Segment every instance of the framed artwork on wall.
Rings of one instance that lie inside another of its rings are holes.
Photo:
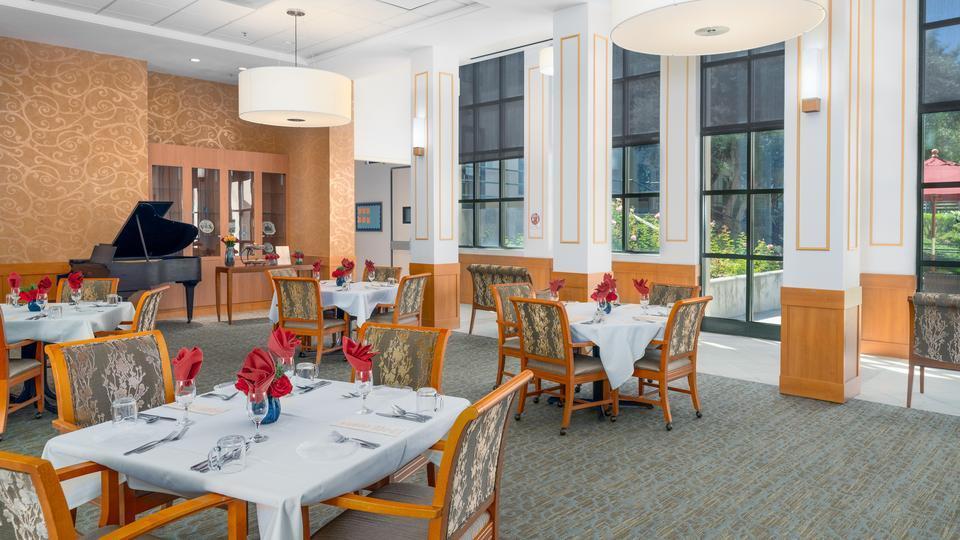
[[[356,203],[356,231],[361,232],[367,231],[368,232],[372,231],[377,232],[382,231],[382,202],[373,202],[371,203]]]

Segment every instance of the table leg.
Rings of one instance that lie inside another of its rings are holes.
[[[220,309],[221,297],[221,272],[216,270],[215,277],[215,299],[217,318],[218,322],[222,321],[221,320],[221,313]]]
[[[228,273],[226,281],[226,304],[228,320],[228,324],[232,325],[232,306],[233,302],[232,293],[232,282],[233,278],[232,274]]]

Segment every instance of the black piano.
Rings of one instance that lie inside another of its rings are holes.
[[[191,245],[198,235],[198,228],[190,224],[168,220],[163,217],[174,203],[163,201],[139,201],[128,217],[111,245],[102,244],[95,247],[89,260],[69,260],[71,271],[81,271],[86,277],[119,277],[119,294],[127,298],[135,292],[150,289],[160,284],[175,282],[185,285],[187,320],[192,321],[195,287],[201,280],[201,258],[193,256],[169,255],[178,252]]]

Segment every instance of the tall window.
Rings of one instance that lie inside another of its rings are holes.
[[[782,43],[753,50],[704,57],[702,61],[702,232],[701,238],[702,272],[705,294],[715,296],[708,309],[705,328],[776,338],[780,321],[780,290],[783,266],[783,174],[784,54]]]
[[[253,219],[253,181],[254,173],[249,171],[238,171],[230,170],[229,175],[229,229],[238,239],[238,249],[242,252],[242,248],[253,241],[252,233]]]
[[[612,196],[612,250],[617,251],[639,253],[659,253],[660,229],[659,199],[660,179],[659,119],[660,115],[660,57],[631,52],[614,45],[613,51],[612,122],[613,147],[611,156]]]
[[[285,174],[263,172],[262,177],[262,224],[263,242],[270,243],[274,246],[287,245],[286,233],[285,200]]]
[[[193,203],[192,216],[192,224],[198,227],[199,232],[197,238],[194,242],[194,256],[216,256],[220,254],[219,230],[220,216],[220,200],[219,169],[199,168],[192,168],[192,199]]]
[[[460,229],[460,247],[522,248],[524,241],[524,187],[525,181],[523,155],[524,147],[523,100],[524,86],[523,53],[517,53],[460,67],[460,129],[461,196],[459,221]]]
[[[960,292],[960,64],[960,3],[955,0],[926,0],[921,2],[920,55],[920,162],[918,245],[918,285],[921,290],[944,292]]]

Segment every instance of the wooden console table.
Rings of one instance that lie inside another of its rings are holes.
[[[287,268],[293,268],[299,273],[312,271],[312,265],[239,265],[231,267],[225,266],[217,266],[215,274],[215,297],[217,317],[218,321],[221,321],[221,275],[226,273],[226,307],[228,324],[232,324],[233,297],[233,276],[237,274],[260,273],[265,274],[267,270],[271,270]]]

